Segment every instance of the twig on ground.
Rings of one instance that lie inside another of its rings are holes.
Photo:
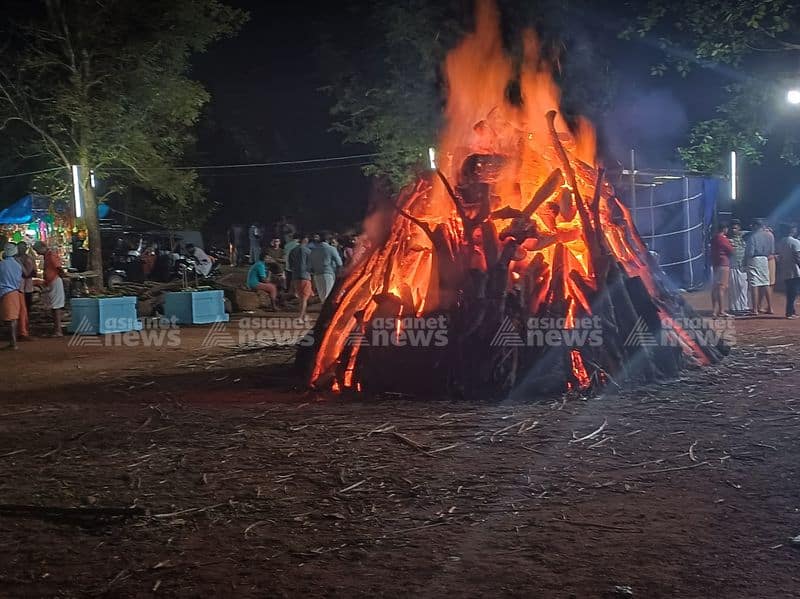
[[[26,452],[28,450],[24,449],[20,449],[18,450],[12,451],[8,453],[4,454],[0,454],[0,458],[8,457],[22,453]]]
[[[382,433],[389,432],[397,427],[391,425],[388,421],[378,427],[371,430],[367,433],[368,437],[375,433]]]
[[[525,419],[525,420],[509,425],[492,433],[489,440],[493,441],[496,436],[510,430],[514,428],[523,426],[528,423],[529,419]]]
[[[642,474],[650,474],[670,472],[677,471],[686,470],[696,468],[705,465],[709,465],[709,461],[705,461],[697,463],[686,466],[677,467],[661,469],[657,470],[646,470],[642,471]]]
[[[435,527],[448,524],[449,522],[445,520],[437,522],[431,523],[411,528],[398,530],[389,532],[384,535],[385,536],[400,534],[403,534],[416,531]]]
[[[582,437],[571,440],[570,443],[576,443],[594,438],[602,432],[606,427],[608,423],[607,419],[605,419],[601,426],[597,429],[591,433]]]
[[[193,513],[202,513],[208,511],[227,505],[227,503],[220,503],[209,506],[200,508],[190,508],[173,512],[168,513],[154,514],[150,516],[157,519],[166,518]]]
[[[690,446],[688,450],[689,457],[692,462],[697,462],[697,460],[694,453],[694,447],[699,443],[696,439]]]
[[[392,435],[394,436],[406,444],[412,447],[418,451],[427,455],[431,456],[433,454],[423,446],[414,441],[408,437],[399,433],[395,431],[391,431]]]
[[[366,479],[362,479],[362,480],[358,482],[348,486],[338,491],[339,494],[342,494],[352,490],[362,485],[366,482],[367,482]]]
[[[621,527],[610,525],[606,525],[592,522],[571,520],[562,515],[562,518],[555,518],[550,521],[570,524],[576,526],[595,528],[614,531],[634,533],[640,534],[644,531],[640,528]]]
[[[605,437],[599,441],[588,446],[587,449],[592,449],[598,447],[603,444],[610,440],[614,439],[614,436],[608,436],[606,437]]]
[[[455,448],[463,444],[462,442],[457,442],[450,445],[443,447],[435,449],[433,449],[426,453],[428,453],[433,454],[450,450]]]

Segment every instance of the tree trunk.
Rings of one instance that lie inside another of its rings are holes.
[[[99,274],[93,285],[102,290],[104,287],[102,249],[96,198],[93,187],[91,185],[90,170],[88,166],[82,165],[81,169],[84,175],[82,180],[84,207],[83,217],[88,233],[89,251],[88,270],[96,272]]]

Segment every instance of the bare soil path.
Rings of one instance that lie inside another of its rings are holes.
[[[284,349],[245,353],[203,346],[208,329],[187,329],[178,348],[67,348],[65,340],[39,340],[0,357],[3,389],[0,414],[0,597],[181,597],[416,596],[625,597],[628,586],[634,597],[800,597],[799,550],[789,540],[800,533],[800,405],[798,360],[800,322],[761,318],[736,321],[737,346],[729,359],[717,367],[687,373],[679,380],[590,399],[560,398],[522,403],[476,403],[385,398],[371,401],[306,393],[287,374],[291,353]]]

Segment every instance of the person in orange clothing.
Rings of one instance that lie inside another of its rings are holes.
[[[23,296],[19,289],[22,282],[22,268],[15,259],[17,252],[17,245],[8,242],[4,247],[3,252],[4,258],[0,262],[0,321],[9,323],[10,333],[10,344],[6,347],[13,350],[17,350],[18,323],[22,306],[24,305]]]
[[[735,250],[727,236],[728,230],[728,223],[720,223],[716,234],[712,239],[710,246],[710,256],[713,274],[711,295],[713,317],[730,315],[724,310],[723,299],[728,296],[727,292],[730,276],[730,262]]]
[[[35,261],[32,256],[28,253],[28,245],[24,242],[19,242],[17,245],[18,252],[16,258],[22,268],[23,274],[22,282],[20,289],[24,297],[24,301],[21,307],[20,315],[18,324],[19,340],[24,341],[31,341],[29,326],[29,317],[32,304],[33,286],[33,280],[36,276],[36,266]]]
[[[24,298],[23,292],[20,289],[21,297],[18,322],[17,326],[18,332],[18,341],[31,341],[29,326],[29,314]]]
[[[52,337],[63,337],[61,321],[62,315],[62,311],[65,305],[65,291],[63,281],[61,277],[63,270],[61,262],[56,252],[48,248],[43,242],[39,241],[34,246],[34,250],[39,254],[44,256],[44,280],[45,286],[43,297],[45,306],[52,311],[54,326]]]

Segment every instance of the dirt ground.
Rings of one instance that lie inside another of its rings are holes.
[[[74,347],[65,339],[40,339],[0,356],[0,597],[150,597],[445,596],[767,598],[800,596],[799,551],[790,540],[800,534],[798,348],[800,322],[766,317],[735,321],[737,347],[723,363],[670,382],[587,399],[575,397],[540,399],[526,403],[327,397],[303,391],[288,374],[293,353],[285,348],[246,351],[206,347],[209,327],[181,329],[180,347]]]

